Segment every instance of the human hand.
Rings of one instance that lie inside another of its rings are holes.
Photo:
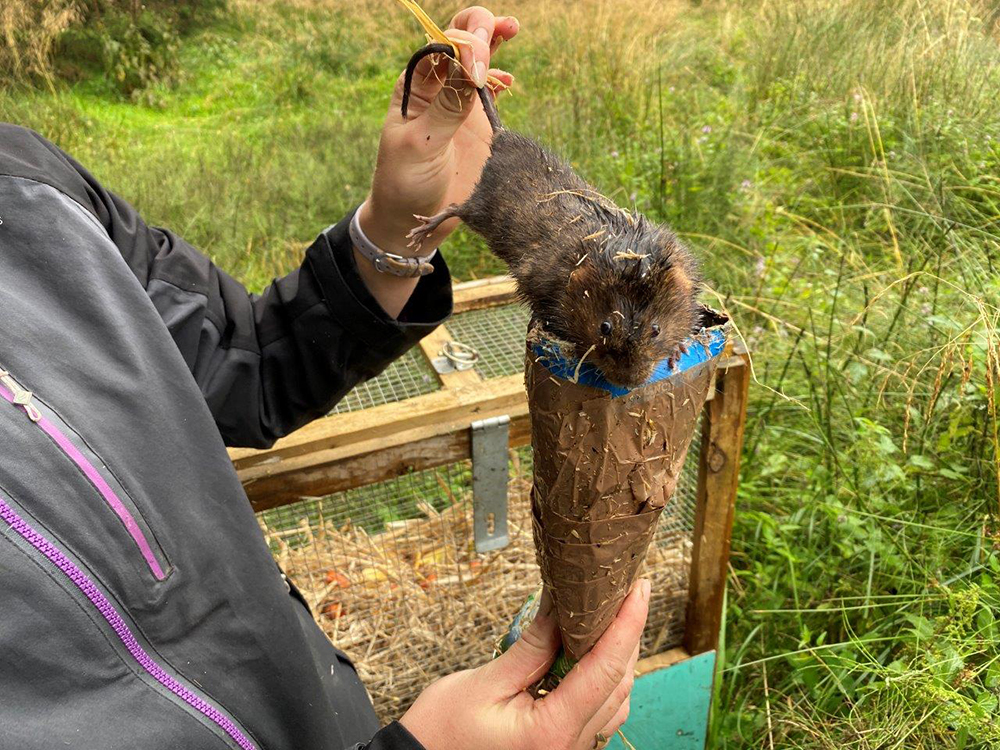
[[[487,73],[500,81],[493,93],[511,86],[514,77],[504,71],[489,68],[491,55],[503,41],[511,40],[520,29],[516,18],[496,15],[477,5],[457,13],[445,34],[459,45],[461,65],[453,65],[447,57],[434,62],[434,56],[423,59],[415,70],[407,120],[403,119],[400,110],[403,88],[403,75],[397,81],[381,136],[377,164],[370,193],[358,221],[369,238],[384,250],[402,255],[416,255],[418,249],[408,247],[407,233],[418,224],[413,214],[432,215],[447,204],[464,202],[472,192],[489,153],[493,134],[475,90],[486,83]],[[456,225],[458,220],[449,220],[423,242],[422,254],[439,245]]]
[[[613,623],[594,647],[549,694],[536,701],[526,690],[546,674],[557,654],[561,643],[547,594],[543,599],[538,615],[519,641],[500,657],[479,668],[456,673],[434,683],[422,693],[400,721],[428,750],[593,750],[603,738],[610,738],[626,720],[641,636],[648,612],[650,582],[643,580],[634,585]]]

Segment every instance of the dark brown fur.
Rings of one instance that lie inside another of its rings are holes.
[[[491,153],[472,196],[460,206],[450,206],[434,217],[421,217],[425,223],[411,234],[416,244],[447,218],[458,217],[486,239],[491,251],[508,265],[520,295],[549,332],[576,345],[577,355],[598,366],[610,382],[634,387],[646,381],[657,361],[679,355],[683,340],[698,328],[700,280],[696,261],[671,231],[617,207],[586,183],[563,161],[527,138],[500,127],[495,130]]]

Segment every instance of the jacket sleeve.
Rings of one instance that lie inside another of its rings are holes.
[[[245,288],[180,239],[165,230],[146,228],[136,216],[134,223],[147,233],[151,261],[141,280],[197,380],[227,445],[265,447],[306,423],[325,414],[356,384],[375,376],[449,316],[452,306],[450,273],[440,253],[434,257],[435,272],[422,279],[398,319],[391,319],[367,290],[356,269],[348,228],[353,212],[336,225],[320,234],[308,249],[301,267],[270,285],[260,296],[249,295]]]
[[[228,446],[265,447],[311,420],[326,414],[354,385],[378,374],[450,315],[452,304],[450,274],[439,253],[434,259],[435,272],[422,278],[398,319],[390,318],[367,290],[356,269],[348,231],[351,214],[319,235],[307,251],[301,267],[270,285],[260,296],[253,295],[185,241],[168,230],[147,226],[133,207],[102,187],[82,166],[36,133],[12,126],[0,126],[0,169],[50,184],[73,198],[97,217],[161,316],[200,387]]]
[[[401,724],[397,722],[392,722],[377,732],[369,743],[355,746],[349,750],[425,750],[422,744]]]

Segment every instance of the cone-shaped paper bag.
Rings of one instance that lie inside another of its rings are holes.
[[[726,339],[719,327],[709,328],[688,342],[689,351],[673,369],[664,361],[646,384],[630,391],[608,383],[594,367],[563,356],[563,346],[547,338],[541,328],[534,325],[529,333],[526,372],[534,458],[532,501],[536,554],[544,583],[551,593],[566,653],[576,661],[589,651],[612,621],[632,584],[644,558],[662,509],[670,502]]]

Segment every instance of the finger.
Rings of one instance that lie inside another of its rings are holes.
[[[455,42],[460,54],[456,64],[460,71],[457,75],[448,56],[444,54],[427,56],[420,61],[414,71],[410,94],[409,119],[418,116],[429,108],[438,97],[443,95],[446,113],[452,116],[444,119],[451,121],[456,116],[460,117],[458,125],[452,124],[456,129],[470,112],[466,102],[465,90],[470,85],[478,87],[485,85],[490,56],[488,44],[485,40],[466,31],[457,29],[449,29],[445,34]],[[398,109],[402,100],[405,78],[401,75],[397,80],[391,101],[391,109]]]
[[[465,74],[465,80],[473,86],[480,87],[485,84],[486,73],[489,67],[490,55],[489,41],[491,37],[483,38],[481,36],[465,30],[457,29],[450,29],[445,32],[448,37],[457,43],[460,55],[459,60],[460,66]]]
[[[635,666],[639,656],[639,644],[637,644],[628,664],[625,678],[615,689],[603,706],[599,709],[583,731],[581,738],[585,741],[599,733],[606,737],[612,736],[627,716],[631,693],[635,676]]]
[[[460,11],[452,20],[449,28],[465,31],[471,33],[489,46],[494,36],[496,19],[492,12],[481,6],[473,6]]]
[[[409,104],[408,120],[423,113],[440,92],[448,76],[451,63],[450,58],[442,54],[427,56],[419,62],[413,74]],[[402,100],[405,81],[405,72],[400,74],[397,80],[390,103],[390,117],[399,110]]]
[[[481,60],[488,60],[488,49],[485,43],[465,31],[448,30],[448,36],[458,42],[462,55],[462,69],[454,68],[437,96],[426,110],[427,126],[437,138],[450,139],[474,110],[480,106],[469,70],[467,66],[469,61],[475,59],[474,66],[476,77],[480,77],[485,86],[487,68]]]
[[[530,626],[514,644],[502,655],[482,668],[488,677],[487,684],[494,683],[503,695],[509,697],[519,693],[537,682],[546,674],[557,656],[561,642],[557,624],[552,614],[551,599],[546,589],[539,605],[539,610]]]
[[[470,53],[467,49],[462,49],[462,62],[467,72],[471,74],[471,82],[478,87],[484,86],[486,82],[486,72],[489,66],[489,61],[495,29],[495,17],[492,12],[481,6],[473,6],[460,12],[453,18],[450,29],[454,31],[464,31],[483,44],[485,51],[485,56],[477,49]]]
[[[636,646],[639,642],[648,612],[649,592],[649,581],[641,580],[636,583],[622,605],[615,619],[591,651],[581,659],[561,683],[547,698],[550,708],[562,719],[583,729],[629,674],[629,665]]]
[[[586,732],[579,738],[578,746],[584,750],[593,750],[596,748],[603,750],[618,731],[623,726],[627,720],[630,712],[630,700],[626,699],[619,709],[614,718],[601,730],[592,734]]]
[[[503,42],[512,40],[520,30],[520,25],[518,20],[512,16],[500,16],[495,18],[494,34],[491,43],[491,54],[496,52],[496,50]]]
[[[630,714],[630,696],[621,706],[614,717],[604,728],[601,733],[604,737],[609,739],[615,735],[627,721]]]
[[[489,81],[488,84],[491,90],[495,95],[507,90],[513,86],[515,79],[513,75],[500,69],[494,68],[489,70],[489,76],[495,81]]]

